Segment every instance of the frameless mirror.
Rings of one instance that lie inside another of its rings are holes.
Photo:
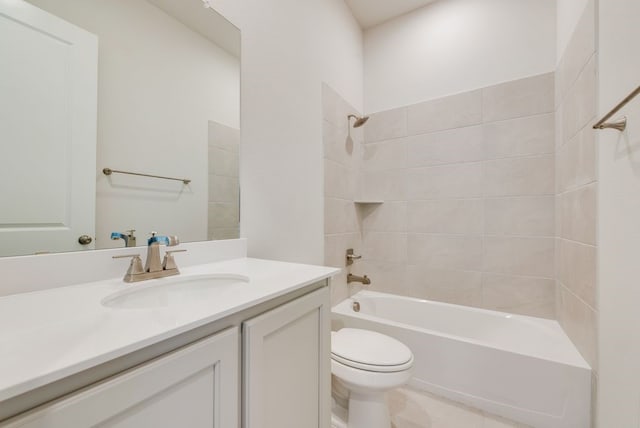
[[[240,31],[201,0],[0,0],[0,146],[4,160],[0,178],[0,256],[119,247],[132,239],[110,239],[113,231],[127,236],[132,228],[140,246],[145,243],[149,232],[176,235],[183,241],[234,238],[239,236]]]

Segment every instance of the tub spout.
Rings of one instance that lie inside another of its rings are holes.
[[[363,285],[367,285],[371,284],[370,278],[365,275],[361,277],[361,276],[354,275],[350,273],[349,273],[347,277],[347,283],[355,282],[359,282],[363,284]]]

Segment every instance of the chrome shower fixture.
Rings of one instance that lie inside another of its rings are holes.
[[[353,125],[354,128],[358,128],[362,126],[368,121],[369,117],[370,116],[365,116],[359,117],[355,115],[352,114],[348,115],[348,118],[349,124],[352,117],[356,119]]]

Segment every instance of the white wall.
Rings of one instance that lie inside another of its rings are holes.
[[[560,61],[567,47],[585,8],[590,0],[556,0],[556,14],[557,18],[556,37],[556,49],[557,53],[556,60]]]
[[[35,4],[99,36],[99,71],[96,227],[96,244],[98,248],[122,246],[122,242],[108,239],[111,232],[134,228],[138,230],[139,244],[144,244],[144,237],[152,230],[167,234],[176,234],[184,241],[207,239],[208,169],[208,122],[213,120],[235,128],[239,127],[239,60],[144,0],[105,0],[88,2],[81,0],[30,0]],[[186,177],[193,180],[188,188],[177,182],[114,175],[109,179],[101,173],[103,167],[179,177]]]
[[[437,2],[365,31],[364,42],[364,78],[365,112],[370,113],[389,109],[552,71],[556,64],[555,31],[556,0],[447,0]]]
[[[598,131],[597,141],[599,174],[598,229],[599,237],[598,274],[600,314],[599,325],[599,347],[600,375],[598,391],[598,426],[602,428],[613,427],[639,427],[640,416],[640,337],[638,333],[640,292],[640,267],[638,256],[640,252],[640,118],[640,97],[638,97],[612,119],[628,116],[628,127],[625,133],[609,130]],[[637,42],[640,38],[640,27],[637,22],[640,11],[640,2],[625,0],[599,1],[599,33],[598,37],[599,85],[598,116],[602,116],[640,84],[640,57],[637,53]]]
[[[321,82],[326,82],[359,111],[362,105],[362,33],[343,0],[281,0],[273,3],[260,0],[214,0],[214,6],[242,30],[242,79],[241,208],[241,235],[248,238],[249,255],[291,261],[323,263],[324,254],[322,111]]]

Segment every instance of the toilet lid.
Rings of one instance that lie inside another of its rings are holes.
[[[413,356],[411,350],[404,344],[393,338],[373,331],[349,328],[344,328],[332,334],[331,346],[332,358],[348,366],[374,371],[399,371],[412,366]]]

